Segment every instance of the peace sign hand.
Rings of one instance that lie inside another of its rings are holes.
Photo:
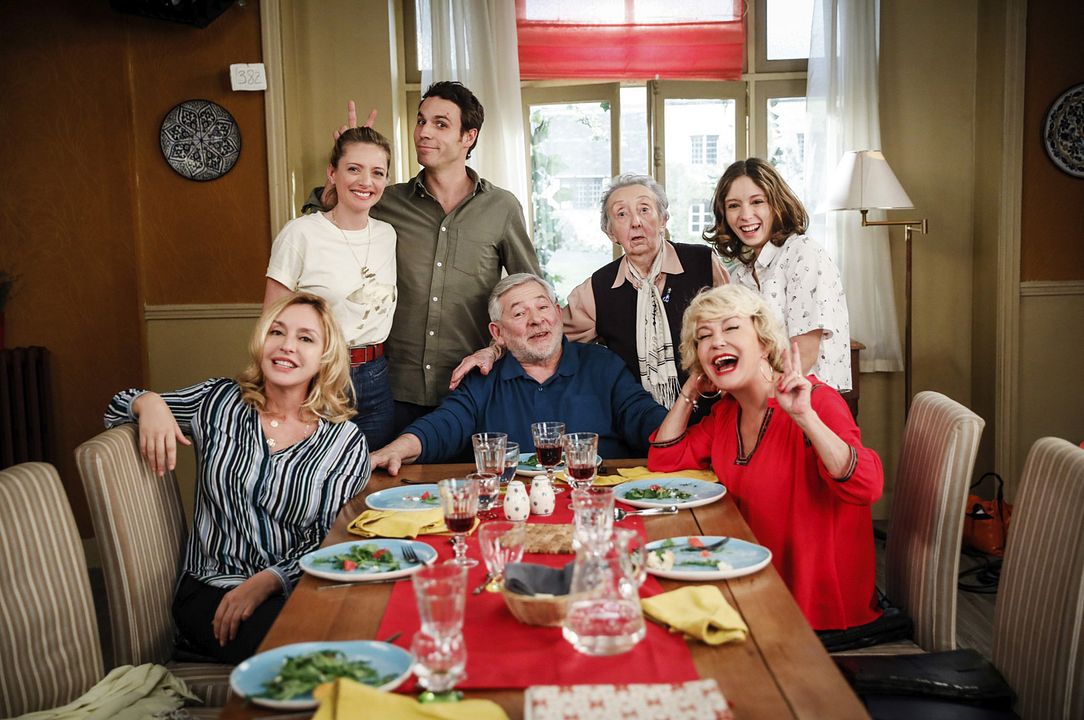
[[[810,400],[812,384],[801,372],[801,358],[797,341],[792,341],[790,351],[784,351],[782,376],[778,382],[776,392],[776,398],[779,405],[793,418],[798,419],[811,411],[811,405]]]

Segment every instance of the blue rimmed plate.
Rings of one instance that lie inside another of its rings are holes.
[[[412,657],[409,652],[392,644],[375,641],[325,641],[299,643],[279,647],[256,655],[240,663],[230,674],[230,685],[234,693],[256,704],[279,710],[299,710],[315,708],[317,703],[310,693],[285,700],[277,700],[258,696],[265,690],[265,685],[273,680],[288,658],[324,650],[336,650],[342,652],[349,661],[365,660],[379,676],[393,678],[376,688],[386,691],[396,689],[411,673]]]
[[[438,554],[430,545],[420,541],[379,538],[373,538],[368,540],[346,542],[318,549],[303,556],[299,562],[302,570],[316,577],[343,582],[352,582],[384,579],[389,580],[409,576],[425,565],[433,564]],[[380,549],[386,549],[399,564],[398,569],[382,571],[376,565],[368,566],[362,565],[353,570],[337,569],[333,564],[319,561],[350,552],[351,548],[358,545],[370,545]],[[404,555],[404,549],[407,545],[413,548],[419,562],[410,562]]]
[[[532,477],[545,474],[545,469],[542,465],[538,463],[535,453],[521,453],[519,457],[519,463],[516,472],[521,475]],[[564,473],[566,464],[562,461],[559,465],[555,466],[554,473]],[[596,465],[601,464],[602,460],[601,455],[596,455]]]
[[[727,492],[723,485],[686,477],[667,477],[663,478],[633,480],[615,486],[614,491],[615,499],[637,508],[651,508],[661,506],[675,506],[680,509],[698,507],[721,499]],[[637,491],[645,492],[655,489],[668,495],[659,498],[647,497],[636,497]]]
[[[377,510],[420,511],[422,510],[441,509],[438,484],[413,484],[389,488],[375,492],[367,496],[365,501],[368,508]]]
[[[659,577],[677,580],[700,581],[719,580],[739,577],[759,571],[770,563],[772,556],[771,551],[760,545],[732,538],[716,549],[706,550],[698,546],[710,546],[723,540],[723,536],[683,536],[650,542],[645,546],[649,555],[648,572]],[[673,554],[673,565],[668,569],[660,566],[660,560],[667,550]]]

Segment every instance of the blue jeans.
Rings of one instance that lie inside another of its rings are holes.
[[[370,452],[382,448],[394,439],[393,419],[394,415],[394,403],[392,395],[386,358],[381,357],[376,360],[351,368],[351,377],[357,400],[357,414],[352,420],[365,434]]]

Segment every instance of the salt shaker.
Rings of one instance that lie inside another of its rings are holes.
[[[519,480],[510,480],[508,484],[503,502],[504,514],[509,521],[526,521],[531,511],[531,502],[523,482]]]
[[[554,489],[548,477],[544,475],[538,475],[532,480],[530,494],[530,503],[531,513],[536,515],[545,516],[551,515],[554,511],[556,502]]]

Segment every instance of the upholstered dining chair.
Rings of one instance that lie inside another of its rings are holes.
[[[1025,720],[1066,720],[1084,718],[1084,449],[1061,439],[1049,437],[1035,441],[1027,458],[1012,516],[995,607],[993,661],[1018,696],[1014,710]]]
[[[0,471],[0,660],[0,717],[11,717],[65,705],[84,693],[103,677],[101,649],[84,551],[75,520],[54,466],[44,463],[25,463]]]
[[[1084,511],[1084,449],[1058,438],[1042,438],[1034,443],[1026,461],[1009,528],[995,609],[992,662],[1016,697],[1012,709],[1021,720],[1077,720],[1084,717]],[[954,706],[954,693],[940,694],[946,679],[955,679],[964,686],[985,675],[969,655],[961,657],[958,652],[909,656],[906,669],[891,665],[886,673],[876,657],[848,657],[839,663],[864,699],[873,717],[981,717],[973,707]],[[898,696],[904,686],[928,696]],[[880,695],[888,687],[891,695]]]
[[[170,608],[186,536],[186,525],[177,484],[173,472],[160,477],[147,466],[138,449],[138,427],[130,424],[107,430],[80,445],[74,452],[88,500],[106,581],[115,664],[159,663],[166,666],[209,706],[223,706],[227,700],[230,666],[213,663],[179,661],[176,656],[175,631]]]
[[[937,392],[923,391],[915,395],[906,423],[890,513],[885,553],[885,593],[889,600],[907,612],[914,624],[914,643],[927,652],[955,649],[956,645],[957,582],[966,500],[985,420],[966,407]]]

